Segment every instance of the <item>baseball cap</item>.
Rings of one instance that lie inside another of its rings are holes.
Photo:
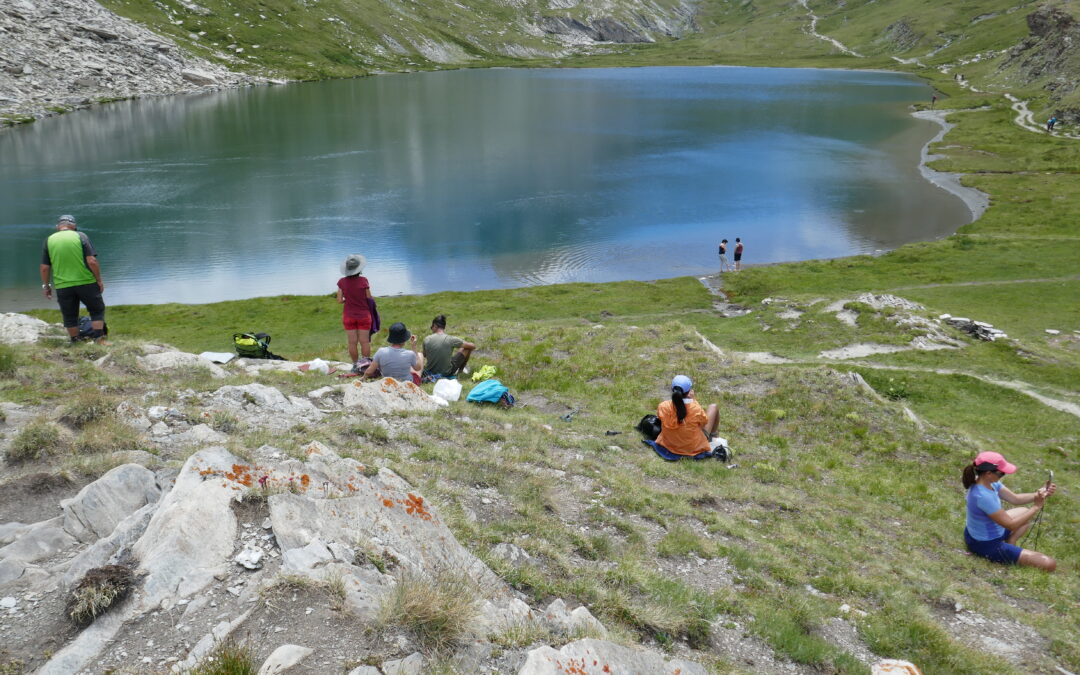
[[[677,387],[686,393],[692,390],[692,381],[688,376],[682,375],[678,375],[673,378],[671,385],[672,389]]]
[[[1017,467],[1007,462],[1003,456],[999,453],[991,451],[985,451],[978,454],[973,462],[977,469],[984,470],[996,469],[996,470],[1006,474],[1011,474],[1015,472]]]
[[[68,222],[66,223],[76,224],[75,216],[66,214],[62,215],[58,218],[57,224]]]

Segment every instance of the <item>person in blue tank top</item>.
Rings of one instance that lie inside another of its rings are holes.
[[[1056,485],[1049,482],[1036,492],[1015,494],[999,482],[1001,478],[1016,471],[1016,466],[1007,462],[1001,454],[988,451],[979,454],[972,463],[964,467],[962,480],[967,492],[967,517],[964,538],[969,551],[994,562],[1030,566],[1049,571],[1056,570],[1056,562],[1051,556],[1018,547],[1017,542],[1031,527],[1037,514],[1042,510],[1045,500],[1056,491]],[[1002,500],[1018,507],[1005,510],[1002,506]]]

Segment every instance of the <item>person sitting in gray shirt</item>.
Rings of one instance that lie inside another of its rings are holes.
[[[365,379],[374,377],[378,374],[405,382],[412,381],[419,386],[424,363],[424,357],[415,351],[416,337],[409,332],[404,323],[398,322],[390,326],[388,340],[390,346],[379,348],[373,357],[372,362],[364,374]],[[410,343],[410,349],[403,348],[406,342]]]

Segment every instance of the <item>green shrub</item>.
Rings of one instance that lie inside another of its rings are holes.
[[[79,455],[89,455],[109,452],[140,449],[142,445],[140,436],[134,429],[125,424],[114,419],[100,419],[84,427],[73,442],[73,450]]]
[[[15,350],[7,345],[0,344],[0,378],[10,378],[14,376],[17,368]]]
[[[43,419],[38,419],[25,426],[12,441],[5,453],[5,459],[9,462],[18,462],[37,459],[43,456],[56,453],[63,449],[65,444],[60,428],[53,423]]]
[[[94,389],[86,389],[78,392],[71,401],[66,404],[60,420],[66,424],[76,429],[80,429],[95,421],[110,418],[114,416],[116,405],[116,401]]]

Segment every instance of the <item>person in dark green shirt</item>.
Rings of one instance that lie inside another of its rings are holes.
[[[56,225],[57,232],[48,237],[43,247],[40,272],[45,298],[52,299],[54,290],[60,309],[64,326],[73,342],[78,339],[79,331],[78,324],[80,303],[85,305],[90,315],[92,331],[90,338],[105,345],[105,305],[102,296],[104,285],[95,249],[87,236],[78,231],[74,216],[62,215]]]
[[[475,344],[445,333],[446,325],[446,317],[440,314],[434,318],[431,327],[432,334],[424,339],[422,348],[426,362],[424,374],[429,380],[445,377],[454,377],[463,370],[472,352],[476,348]],[[453,352],[460,347],[459,351]]]

